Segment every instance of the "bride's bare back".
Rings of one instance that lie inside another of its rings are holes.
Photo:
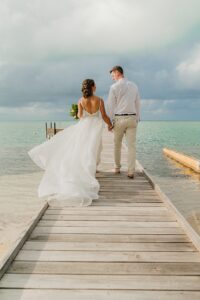
[[[99,97],[93,95],[92,97],[88,98],[87,99],[83,97],[81,100],[81,103],[83,107],[88,113],[92,114],[98,111],[100,107],[100,101],[101,101]]]
[[[110,130],[112,128],[112,124],[109,118],[106,113],[103,99],[94,95],[92,97],[86,98],[83,97],[79,100],[78,105],[78,117],[81,118],[83,114],[83,109],[85,109],[88,113],[92,114],[98,112],[96,111],[100,110],[103,120],[106,122]]]

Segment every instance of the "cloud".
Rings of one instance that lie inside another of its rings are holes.
[[[152,99],[142,99],[141,103],[142,105],[142,120],[195,120],[199,120],[200,110],[200,100],[198,99],[170,99],[166,100]]]
[[[199,17],[200,5],[200,0],[191,0],[189,4],[187,0],[166,1],[162,0],[80,0],[47,0],[1,0],[0,7],[0,109],[0,119],[8,117],[18,118],[28,116],[35,119],[48,118],[64,118],[67,105],[77,101],[81,95],[80,89],[82,80],[86,78],[93,78],[97,85],[97,94],[106,99],[111,81],[108,72],[113,65],[120,64],[124,67],[126,75],[138,85],[141,92],[141,97],[145,99],[144,116],[149,116],[148,111],[156,118],[166,117],[171,111],[172,105],[174,110],[173,117],[177,118],[180,110],[179,104],[183,98],[186,106],[186,100],[199,101],[199,60],[200,54],[199,45],[200,35],[198,30],[200,21]]]
[[[176,68],[179,78],[181,86],[183,86],[185,90],[186,89],[195,89],[200,90],[200,44],[199,44],[195,46],[195,47],[191,52],[188,58],[180,63]]]
[[[37,102],[43,103],[50,102],[56,106],[62,104],[77,102],[81,95],[81,83],[86,78],[92,78],[96,81],[98,94],[102,96],[108,93],[109,85],[111,82],[108,69],[116,62],[113,58],[101,56],[96,56],[94,57],[80,57],[68,59],[64,62],[41,62],[37,63],[3,64],[0,67],[0,106],[9,107],[18,107]]]
[[[181,40],[185,34],[189,34],[193,27],[199,20],[200,2],[197,0],[191,0],[189,6],[187,0],[176,0],[175,4],[173,0],[99,0],[95,1],[89,0],[59,0],[59,5],[53,0],[36,0],[32,1],[28,0],[1,0],[0,27],[0,36],[2,41],[0,48],[1,58],[5,61],[46,60],[56,60],[63,59],[71,55],[78,55],[89,54],[93,55],[102,53],[107,54],[128,54],[145,49],[159,49]]]

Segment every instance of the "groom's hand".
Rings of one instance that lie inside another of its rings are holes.
[[[112,131],[113,127],[113,125],[109,126],[108,127],[108,131]]]
[[[139,117],[136,119],[137,125],[140,121],[140,119]]]

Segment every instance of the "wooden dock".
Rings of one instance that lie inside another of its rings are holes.
[[[142,172],[138,170],[134,180],[128,179],[124,170],[121,174],[116,175],[111,172],[113,165],[113,155],[112,134],[104,131],[103,142],[104,146],[100,171],[97,176],[101,186],[99,199],[94,201],[92,206],[80,208],[67,208],[63,209],[48,207],[44,214],[7,271],[0,282],[0,300],[34,300],[38,299],[59,300],[155,300],[195,300],[200,299],[200,254],[177,220],[176,215],[166,205]],[[125,168],[126,152],[125,147],[122,152],[122,156]]]

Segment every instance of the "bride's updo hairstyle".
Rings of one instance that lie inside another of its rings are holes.
[[[93,79],[85,79],[82,83],[82,88],[81,90],[84,98],[87,98],[93,95],[92,87],[96,86],[95,85],[95,83]]]

